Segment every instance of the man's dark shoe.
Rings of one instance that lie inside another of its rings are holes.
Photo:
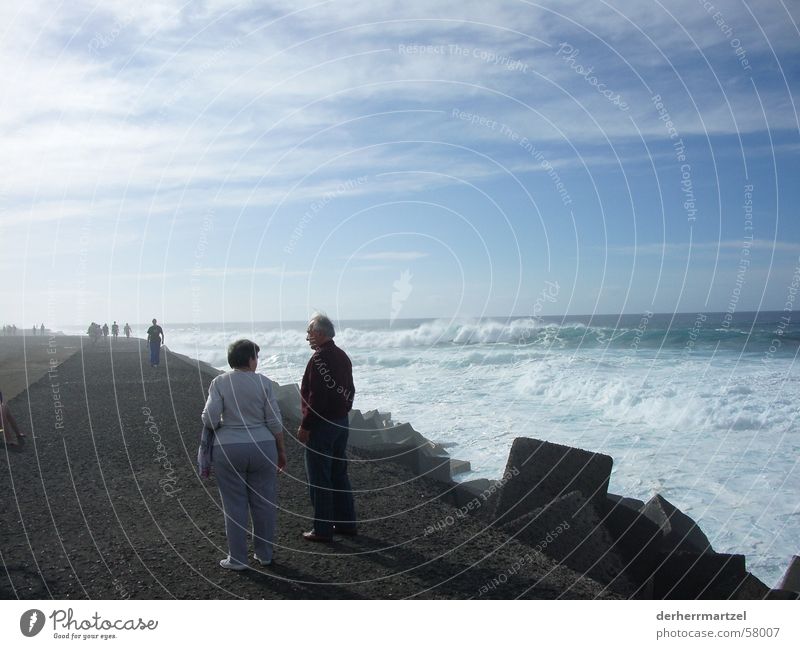
[[[318,535],[314,530],[310,530],[312,531],[304,532],[302,535],[305,540],[313,542],[332,542],[334,537],[330,536],[326,536]]]
[[[357,528],[355,527],[340,527],[334,525],[333,528],[334,534],[345,536],[349,536],[353,537],[358,535]]]

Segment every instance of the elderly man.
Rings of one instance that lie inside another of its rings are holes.
[[[334,344],[335,328],[328,317],[317,313],[309,322],[306,338],[314,352],[307,365],[301,384],[302,418],[298,434],[299,441],[306,446],[306,464],[311,499],[314,509],[314,528],[302,535],[306,540],[324,542],[333,541],[333,534],[356,535],[356,519],[351,487],[347,473],[346,449],[349,431],[348,414],[352,407],[355,391],[352,375],[352,365],[348,355]]]

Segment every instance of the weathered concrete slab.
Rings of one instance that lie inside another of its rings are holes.
[[[588,575],[604,584],[609,584],[618,580],[622,574],[624,562],[612,549],[614,541],[600,521],[600,517],[592,504],[585,499],[580,492],[575,491],[551,501],[548,505],[523,515],[503,525],[502,529],[528,545],[580,573]],[[624,589],[632,592],[634,587],[626,585]]]
[[[276,393],[279,407],[283,416],[295,419],[300,419],[302,410],[301,405],[300,386],[296,384],[289,384],[276,387]]]
[[[470,472],[471,470],[471,463],[467,461],[455,459],[450,459],[450,471],[452,476],[457,475],[461,473]]]
[[[484,510],[481,513],[487,518],[493,513],[494,505],[489,506],[489,501],[493,494],[496,493],[496,489],[491,489],[495,482],[487,479],[477,479],[453,484],[451,489],[442,496],[442,500],[458,508],[463,507],[473,501],[477,501],[481,504],[479,508],[473,507],[470,511]]]
[[[770,588],[760,580],[748,572],[739,587],[731,598],[739,600],[756,600],[767,599],[770,591]]]
[[[661,527],[639,512],[639,508],[644,506],[644,502],[609,494],[605,504],[605,509],[601,511],[602,521],[614,540],[613,549],[625,562],[625,572],[631,580],[645,585],[651,578],[661,559],[663,535]]]
[[[713,551],[707,537],[694,520],[682,512],[662,496],[656,494],[644,507],[642,513],[661,528],[663,534],[661,551],[667,554],[674,552],[688,552],[698,554]]]
[[[406,467],[416,474],[441,482],[449,483],[452,481],[450,471],[450,457],[431,454],[425,446],[419,446],[413,443],[404,442],[402,443],[378,443],[363,447],[358,447],[359,453],[363,456],[376,461],[382,461],[393,462]]]
[[[512,446],[507,463],[506,474],[517,472],[500,490],[496,515],[502,521],[508,521],[541,507],[573,491],[580,491],[590,501],[602,507],[606,497],[613,461],[610,456],[530,438],[516,438]]]
[[[644,501],[611,493],[607,493],[607,500],[614,505],[623,505],[637,512],[641,512],[645,505]]]
[[[778,584],[778,589],[796,592],[800,593],[800,556],[794,555],[789,566]]]
[[[682,552],[675,552],[664,556],[654,575],[654,597],[658,599],[731,599],[747,580],[747,574],[744,555],[737,555],[710,553],[701,554]]]

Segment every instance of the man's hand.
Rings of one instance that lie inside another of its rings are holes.
[[[301,426],[298,430],[297,436],[300,443],[306,446],[310,438],[310,431],[309,431]]]

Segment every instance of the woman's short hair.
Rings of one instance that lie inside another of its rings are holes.
[[[309,323],[309,327],[314,331],[319,332],[330,338],[335,338],[335,329],[331,320],[324,314],[320,313],[316,313],[312,317]]]
[[[227,358],[229,366],[235,369],[248,368],[250,359],[256,358],[260,350],[259,346],[255,343],[247,339],[241,339],[235,341],[229,345],[228,350]]]

